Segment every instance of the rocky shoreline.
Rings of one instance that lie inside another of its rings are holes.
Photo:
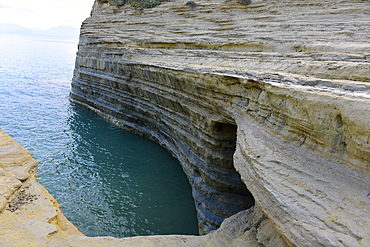
[[[36,182],[37,162],[30,156],[29,152],[13,139],[0,130],[0,238],[0,246],[4,247],[35,246],[90,246],[94,247],[109,246],[218,246],[229,246],[248,243],[252,246],[256,246],[260,243],[272,241],[285,244],[278,232],[272,237],[267,238],[263,234],[265,228],[272,228],[269,221],[258,208],[252,213],[244,211],[225,221],[220,229],[205,236],[192,236],[178,235],[135,237],[121,239],[110,237],[86,237],[71,223],[64,217],[59,205],[43,186]],[[243,225],[243,230],[238,229]]]
[[[139,10],[112,4],[108,1],[95,1],[91,16],[82,25],[71,94],[71,100],[87,107],[121,127],[148,137],[166,147],[180,162],[192,186],[202,236],[157,236],[116,239],[111,237],[90,238],[82,235],[61,214],[58,204],[35,179],[36,163],[26,150],[5,134],[1,135],[1,155],[0,246],[32,245],[39,246],[174,246],[370,246],[370,168],[370,72],[369,68],[370,48],[370,6],[364,1],[343,0],[330,2],[318,0],[303,3],[290,0],[277,2],[253,1],[247,7],[235,1],[196,1],[196,6],[191,8],[184,1],[174,0],[150,9]]]

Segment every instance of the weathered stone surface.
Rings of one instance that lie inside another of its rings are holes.
[[[71,94],[74,101],[85,105],[121,127],[143,134],[159,142],[178,158],[193,187],[193,195],[196,203],[201,232],[212,230],[226,218],[238,211],[251,206],[252,196],[270,222],[260,226],[267,231],[278,230],[288,244],[303,246],[365,246],[370,244],[369,190],[370,162],[370,72],[369,67],[370,41],[370,6],[363,1],[336,1],[330,2],[319,0],[304,2],[288,0],[276,2],[254,1],[246,6],[234,1],[195,1],[197,7],[191,8],[181,1],[175,0],[152,9],[135,11],[106,4],[95,3],[91,17],[83,23]],[[265,236],[266,232],[259,231],[256,238]],[[238,174],[248,189],[243,188]]]
[[[5,208],[7,204],[8,201],[7,200],[4,196],[0,196],[0,212],[2,212]]]
[[[225,220],[222,224],[219,230],[215,231],[203,236],[170,235],[162,236],[155,236],[135,237],[119,239],[108,237],[91,238],[82,236],[71,236],[57,241],[49,242],[50,246],[105,246],[205,246],[213,247],[236,246],[244,246],[257,247],[263,245],[263,246],[276,247],[288,247],[280,234],[267,218],[263,214],[259,209],[258,209],[251,213],[254,210],[249,210],[243,211]],[[263,232],[269,232],[269,236],[263,236]],[[271,227],[272,231],[264,229],[264,228]],[[260,231],[262,228],[262,234]]]
[[[27,201],[27,193],[17,198],[28,203],[12,207],[17,211],[5,210],[0,215],[0,246],[15,246],[31,244],[42,246],[297,246],[370,246],[370,72],[369,68],[370,44],[370,6],[367,1],[355,0],[326,1],[318,0],[306,2],[287,0],[277,2],[255,1],[246,6],[234,1],[195,1],[196,7],[190,8],[181,0],[174,0],[153,9],[135,10],[106,3],[94,5],[91,17],[83,23],[72,87],[71,99],[85,105],[119,126],[145,135],[159,142],[178,158],[193,187],[193,194],[197,206],[201,231],[206,232],[221,224],[221,228],[203,236],[157,236],[116,239],[111,237],[90,238],[79,234],[63,217],[56,202],[51,199],[45,199],[46,210],[36,211],[34,202]],[[5,145],[4,152],[0,150],[1,172],[7,176],[11,173],[2,164],[27,161],[25,151],[19,147],[19,156]],[[30,176],[10,199],[15,198],[34,177]],[[31,195],[47,195],[46,191],[39,193],[35,184]],[[0,143],[11,141],[5,134],[0,133]],[[257,204],[251,210],[241,210],[250,206],[253,198]],[[31,229],[30,221],[40,230]],[[240,210],[239,214],[226,218]]]
[[[82,235],[71,223],[67,221],[60,211],[58,204],[53,198],[45,189],[45,188],[36,182],[35,175],[37,167],[37,163],[31,156],[28,151],[19,144],[12,138],[0,130],[0,152],[1,156],[0,173],[0,246],[46,246],[50,236],[55,236],[55,238],[60,238],[72,234]]]
[[[6,198],[8,198],[18,189],[22,186],[22,184],[19,180],[14,177],[8,176],[0,176],[0,195]]]
[[[4,170],[11,174],[16,178],[21,181],[27,180],[34,172],[37,168],[37,163],[34,159],[30,159],[30,160],[25,161],[20,164],[17,165],[13,164],[9,166],[4,166]]]

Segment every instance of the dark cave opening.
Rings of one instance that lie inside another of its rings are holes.
[[[228,194],[228,203],[233,205],[237,207],[230,207],[230,216],[240,211],[253,207],[255,203],[254,199],[252,195],[248,190],[246,184],[242,180],[240,175],[235,168],[234,163],[234,154],[236,149],[237,141],[237,125],[233,123],[217,122],[212,122],[211,127],[211,134],[217,144],[216,149],[219,153],[220,161],[217,165],[221,167],[227,171],[227,175],[220,175],[220,179],[223,180],[223,188],[219,188],[219,190]]]

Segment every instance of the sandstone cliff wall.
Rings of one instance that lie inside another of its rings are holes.
[[[201,232],[205,233],[221,225],[220,229],[201,236],[157,236],[116,239],[111,237],[90,238],[83,235],[64,218],[57,203],[47,191],[35,181],[36,163],[25,149],[0,131],[0,246],[7,246],[236,246],[370,246],[370,92],[370,43],[370,8],[368,1],[354,0],[300,2],[287,0],[277,2],[255,1],[246,6],[233,1],[197,1],[191,7],[181,0],[173,0],[152,9],[136,10],[126,6],[118,7],[109,3],[94,3],[92,16],[83,22],[72,87],[71,98],[76,102],[83,104],[120,126],[158,141],[179,159],[192,185],[194,198],[197,207]]]
[[[192,186],[202,234],[218,227],[224,219],[237,212],[251,207],[254,201],[289,245],[301,246],[367,246],[370,240],[369,196],[370,158],[370,57],[370,7],[366,1],[320,1],[300,2],[289,0],[276,2],[256,1],[247,6],[231,1],[196,1],[196,7],[190,7],[180,0],[175,0],[151,9],[139,10],[96,2],[91,15],[82,26],[71,95],[74,101],[85,105],[122,127],[142,134],[159,142],[178,158]]]

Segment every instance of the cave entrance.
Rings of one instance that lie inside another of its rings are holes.
[[[248,190],[240,175],[235,168],[233,158],[236,149],[237,135],[237,125],[232,123],[213,121],[210,126],[210,133],[213,143],[213,147],[211,152],[207,157],[207,163],[212,165],[216,169],[215,176],[217,181],[212,186],[223,195],[218,200],[223,203],[223,212],[220,216],[225,219],[241,211],[251,208],[255,204],[253,196]],[[209,230],[213,230],[211,226]]]
[[[228,175],[232,178],[229,182],[229,187],[226,182],[224,190],[237,194],[241,196],[246,197],[244,204],[246,208],[251,208],[254,204],[254,200],[251,194],[248,190],[245,184],[241,179],[240,174],[236,170],[234,164],[233,157],[236,149],[237,133],[237,128],[236,124],[228,123],[217,122],[213,122],[211,126],[212,136],[215,140],[217,144],[216,149],[220,155],[219,165],[223,168],[228,169]],[[211,163],[215,163],[214,159]]]

